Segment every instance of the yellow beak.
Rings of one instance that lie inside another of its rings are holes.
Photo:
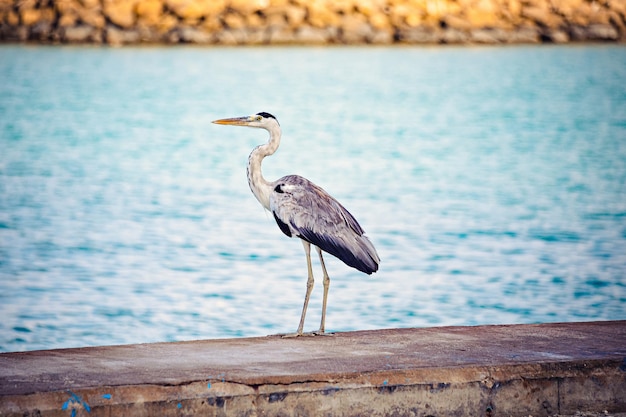
[[[249,123],[249,118],[250,117],[246,116],[244,117],[228,118],[215,120],[212,123],[224,125],[247,126]]]

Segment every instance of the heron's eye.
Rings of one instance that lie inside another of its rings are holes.
[[[262,117],[261,116],[257,116],[256,119],[257,121],[261,121],[262,119]]]

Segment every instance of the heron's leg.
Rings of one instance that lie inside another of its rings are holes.
[[[310,250],[310,243],[303,240],[302,241],[305,252],[307,264],[308,272],[307,288],[303,307],[300,321],[297,332],[294,334],[286,335],[286,337],[302,336],[306,313],[308,306],[310,295],[313,289],[314,285],[314,280],[311,261]]]
[[[321,320],[320,327],[318,331],[319,334],[324,334],[325,330],[325,320],[327,303],[327,299],[330,282],[330,279],[328,275],[322,255],[322,252],[320,248],[316,247],[319,257],[323,272],[323,289],[324,287],[323,296],[323,300]]]

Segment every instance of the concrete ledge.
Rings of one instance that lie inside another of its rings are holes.
[[[626,412],[626,321],[381,330],[340,333],[332,336],[285,339],[275,336],[268,337],[38,351],[0,354],[0,415],[5,416],[169,416],[192,415],[215,416],[316,416],[320,415],[361,416],[454,416],[458,415],[495,416],[540,416],[586,412]]]

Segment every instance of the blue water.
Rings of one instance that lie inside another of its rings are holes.
[[[356,48],[161,48],[33,47],[0,45],[0,351],[247,336],[296,331],[305,290],[306,270],[301,243],[286,238],[249,192],[244,170],[250,149],[267,139],[264,131],[213,125],[211,120],[266,111],[276,115],[284,130],[282,148],[264,163],[264,174],[270,180],[293,172],[310,178],[340,200],[358,219],[377,248],[382,260],[380,272],[368,277],[327,256],[331,284],[326,328],[330,331],[400,327],[626,319],[626,50],[625,46]],[[314,262],[317,278],[305,330],[318,328],[321,304],[321,273]]]

